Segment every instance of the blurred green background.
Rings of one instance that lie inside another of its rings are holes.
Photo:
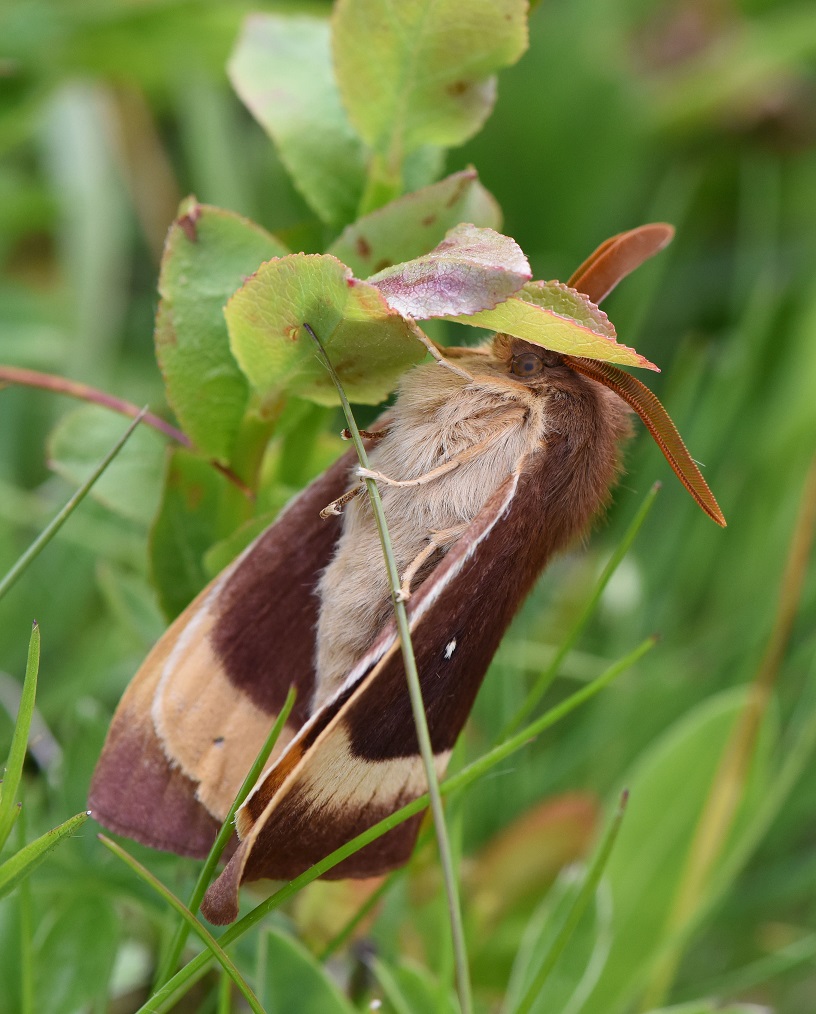
[[[674,244],[616,291],[605,306],[622,339],[662,366],[663,374],[648,378],[700,462],[730,524],[721,532],[690,502],[649,437],[640,430],[606,522],[577,550],[554,565],[521,615],[485,684],[463,751],[474,755],[489,744],[582,605],[599,570],[655,478],[665,482],[657,503],[551,696],[555,701],[654,631],[663,637],[657,649],[609,690],[468,794],[459,809],[466,852],[477,850],[497,831],[543,798],[576,790],[609,802],[650,745],[703,701],[752,679],[773,628],[784,564],[816,438],[816,6],[780,0],[543,0],[531,14],[530,51],[500,78],[498,105],[480,136],[448,156],[448,172],[473,163],[505,212],[504,231],[519,241],[538,277],[565,277],[606,236],[649,220],[670,220],[678,229]],[[231,91],[223,69],[245,12],[305,8],[301,5],[145,0],[125,2],[15,2],[0,9],[0,362],[68,376],[161,411],[163,389],[151,346],[162,238],[185,194],[247,214],[297,249],[320,250],[330,237],[315,225],[260,129]],[[29,837],[83,809],[90,774],[116,701],[163,624],[146,576],[147,526],[88,500],[0,607],[0,673],[4,707],[12,706],[33,617],[41,623],[44,647],[39,702],[53,754],[43,768],[32,763],[26,788]],[[816,783],[810,765],[781,806],[744,869],[692,939],[676,979],[676,1000],[709,992],[766,1003],[787,1014],[815,1008]],[[102,1010],[114,961],[119,984],[136,984],[163,925],[163,910],[105,855],[88,827],[36,876],[37,948],[44,981],[42,1011]],[[0,390],[0,572],[9,567],[73,489],[48,469],[49,433],[73,405],[62,397],[11,387]],[[794,729],[814,697],[816,575],[810,569],[778,678],[754,796],[766,802]],[[14,969],[15,911],[10,903],[0,910],[0,981]],[[402,896],[378,928],[384,953],[406,946],[395,923],[415,918]],[[505,965],[480,948],[485,997],[494,996]],[[155,856],[152,863],[178,885],[189,867]],[[0,707],[0,756],[12,725]]]

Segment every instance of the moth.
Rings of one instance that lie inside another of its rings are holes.
[[[237,843],[227,864],[208,892],[201,911],[215,924],[236,919],[240,884],[264,878],[289,880],[426,789],[378,536],[368,498],[354,496],[362,480],[351,451],[308,486],[252,545],[199,595],[157,643],[127,690],[116,712],[90,788],[90,808],[102,825],[150,846],[196,857],[206,855],[292,684],[298,698],[269,764],[236,816]],[[371,476],[378,481],[402,579],[437,770],[441,776],[499,641],[548,560],[582,534],[606,503],[619,471],[621,446],[630,434],[633,407],[696,502],[721,526],[725,518],[665,410],[644,384],[609,363],[563,355],[500,333],[480,347],[442,350],[442,361],[418,366],[404,375],[396,402],[369,437]],[[624,276],[670,241],[672,228],[658,223],[618,235],[597,249],[567,283],[598,303]],[[330,878],[373,876],[402,865],[412,852],[421,816],[413,817],[330,870]]]

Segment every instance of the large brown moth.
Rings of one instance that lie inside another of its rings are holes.
[[[196,598],[155,646],[119,704],[92,783],[89,806],[100,823],[152,847],[204,857],[292,684],[298,699],[268,766],[237,815],[238,845],[202,906],[207,919],[222,924],[237,917],[239,885],[263,878],[290,879],[426,789],[378,537],[367,498],[352,495],[361,480],[352,451],[316,479],[249,548]],[[684,485],[713,520],[725,524],[718,505],[661,404],[639,381],[611,364],[559,354],[501,333],[479,348],[442,350],[445,361],[418,366],[404,376],[396,402],[369,437],[371,473],[380,487],[403,584],[436,764],[441,774],[504,632],[548,560],[582,533],[604,505],[618,473],[620,448],[630,431],[630,406],[641,416]],[[653,224],[605,242],[575,273],[568,283],[597,303],[629,272],[669,242],[671,227]],[[413,847],[420,818],[415,816],[332,869],[331,878],[373,876],[405,863]]]

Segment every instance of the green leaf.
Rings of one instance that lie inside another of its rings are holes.
[[[490,229],[479,228],[469,224],[460,224],[449,231],[441,243],[429,253],[416,259],[383,270],[368,280],[379,289],[391,307],[406,316],[422,319],[472,313],[492,308],[520,289],[532,277],[529,264],[517,242]]]
[[[700,1000],[673,1006],[650,1010],[647,1014],[770,1014],[770,1009],[750,1003],[738,1003],[722,1005],[718,1000]]]
[[[403,961],[400,965],[392,966],[381,960],[375,958],[372,963],[372,971],[382,992],[385,1002],[384,1011],[388,1014],[411,1014],[422,1011],[435,1011],[439,1014],[455,1014],[459,1009],[455,995],[448,989],[441,986],[426,969],[419,965]]]
[[[535,282],[527,283],[520,292],[491,309],[467,315],[449,316],[445,318],[464,324],[507,333],[557,352],[627,365],[658,369],[634,350],[617,342],[614,328],[607,316],[584,295],[559,282]]]
[[[84,896],[75,894],[67,898],[58,895],[52,898],[47,920],[38,927],[40,942],[35,959],[35,1014],[65,1014],[69,1012],[105,1010],[109,984],[117,954],[120,937],[126,925],[116,912],[112,900],[99,890]]]
[[[150,542],[150,557],[152,577],[162,609],[168,618],[173,618],[181,612],[210,579],[204,564],[205,554],[213,544],[221,540],[241,521],[240,512],[246,505],[239,491],[207,462],[183,448],[177,448],[171,453],[167,465],[165,485],[160,510],[151,531]]]
[[[90,495],[114,512],[147,527],[151,522],[158,508],[166,438],[151,428],[141,425],[135,431],[91,489]],[[48,449],[50,466],[70,482],[80,485],[98,466],[100,460],[122,436],[123,421],[120,416],[100,406],[88,405],[74,410],[62,418],[50,435]]]
[[[425,144],[448,146],[460,145],[478,130],[491,112],[496,97],[495,71],[516,62],[527,46],[526,0],[472,0],[465,6],[457,0],[406,0],[398,4],[382,0],[341,0],[335,5],[333,43],[334,62],[343,103],[362,138],[393,167],[402,165],[406,154]]]
[[[586,995],[593,987],[604,966],[609,952],[612,914],[611,901],[608,890],[601,887],[579,921],[568,945],[553,969],[543,989],[530,1008],[532,1014],[545,1014],[549,1011],[566,1011],[575,1008],[575,998]],[[516,1011],[530,988],[543,961],[549,953],[580,894],[584,873],[580,877],[575,868],[566,868],[532,916],[525,930],[513,967],[505,1001],[506,1011],[511,1014]]]
[[[0,865],[0,898],[5,897],[46,858],[51,851],[73,834],[88,818],[90,812],[81,812],[43,835],[23,848]]]
[[[165,244],[159,286],[161,296],[156,325],[156,351],[167,389],[167,398],[183,427],[200,451],[222,461],[229,460],[250,393],[247,383],[231,353],[222,309],[230,296],[263,261],[288,253],[286,247],[261,227],[232,212],[199,204],[191,197],[182,204],[179,217],[172,224]]]
[[[482,186],[474,169],[466,169],[422,189],[399,198],[349,225],[327,251],[348,265],[357,277],[365,278],[391,265],[419,257],[435,247],[450,229],[462,222],[497,230],[501,225],[501,213],[495,198]]]
[[[96,570],[97,585],[112,615],[125,630],[131,633],[135,640],[142,646],[152,645],[164,632],[166,625],[157,605],[153,591],[145,577],[113,562],[103,561],[98,564]]]
[[[4,847],[17,815],[17,795],[26,754],[36,695],[40,655],[40,631],[36,622],[31,632],[24,683],[10,749],[0,789],[0,852]]]
[[[281,160],[290,174],[295,185],[323,221],[341,226],[354,218],[365,182],[366,158],[364,147],[352,128],[342,106],[332,70],[329,22],[317,17],[256,14],[246,18],[241,36],[229,63],[228,72],[236,92],[274,142]]]
[[[226,312],[233,352],[251,383],[263,399],[278,400],[284,391],[324,404],[336,404],[338,399],[332,380],[316,356],[311,339],[303,331],[302,324],[309,323],[320,338],[351,400],[374,405],[385,397],[405,369],[425,358],[425,348],[415,339],[403,318],[389,307],[380,292],[371,284],[353,279],[348,268],[332,256],[297,254],[265,263],[229,302]]]
[[[630,787],[629,809],[607,868],[607,878],[613,895],[613,939],[609,959],[594,990],[580,1010],[581,1014],[612,1014],[630,1005],[665,941],[664,926],[684,869],[686,856],[723,750],[736,718],[745,703],[745,691],[723,693],[703,703],[670,728],[644,755],[624,782]],[[752,769],[738,826],[764,798],[764,783],[771,735],[766,735]]]
[[[305,948],[284,932],[276,928],[268,930],[267,961],[272,970],[263,1000],[270,1014],[296,1011],[300,1014],[355,1014],[355,1009],[336,987],[328,974]]]

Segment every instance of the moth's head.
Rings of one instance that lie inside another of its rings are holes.
[[[576,384],[576,374],[567,364],[563,355],[531,342],[526,341],[504,333],[497,333],[492,340],[492,355],[501,372],[533,389],[569,388]]]

